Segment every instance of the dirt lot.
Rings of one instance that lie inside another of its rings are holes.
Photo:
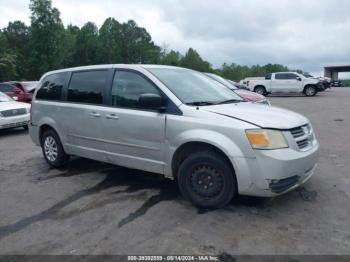
[[[117,167],[85,159],[74,158],[66,169],[58,170],[49,168],[43,159],[40,148],[33,145],[27,133],[21,130],[0,131],[0,254],[204,254],[350,254],[350,148],[350,88],[334,88],[314,97],[269,97],[274,105],[288,108],[306,115],[312,122],[321,146],[321,155],[315,175],[302,187],[278,198],[270,199],[240,197],[225,209],[208,212],[196,209],[181,197],[174,182],[163,179],[156,175]]]

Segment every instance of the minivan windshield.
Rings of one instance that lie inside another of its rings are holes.
[[[0,102],[9,102],[14,101],[14,100],[5,94],[1,92],[0,93]]]
[[[192,70],[180,68],[146,68],[161,81],[184,103],[190,105],[209,105],[225,103],[234,103],[241,102],[244,100],[228,88],[215,80],[208,77],[202,73]]]

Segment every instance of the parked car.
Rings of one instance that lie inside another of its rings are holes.
[[[225,79],[228,81],[232,84],[239,89],[248,90],[249,92],[249,88],[246,88],[248,87],[244,85],[229,79]]]
[[[204,208],[215,208],[227,205],[236,194],[260,196],[276,196],[292,190],[305,182],[312,176],[318,159],[319,145],[314,134],[310,121],[302,115],[283,109],[246,103],[235,93],[200,72],[184,68],[156,65],[100,65],[65,69],[47,73],[40,79],[40,87],[35,93],[32,105],[31,123],[29,129],[32,140],[42,147],[43,154],[48,164],[54,167],[60,167],[68,161],[70,155],[85,157],[126,167],[161,174],[168,178],[176,179],[183,195],[197,206]]]
[[[33,93],[38,82],[33,81],[31,82],[20,82],[10,81],[12,82],[8,82],[0,83],[0,92],[6,93],[8,95],[17,101],[22,102],[31,102]]]
[[[342,80],[332,80],[330,84],[330,86],[335,87],[343,87],[343,85],[341,81]]]
[[[324,88],[322,84],[319,80],[307,78],[300,74],[295,72],[280,72],[276,73],[272,73],[265,76],[265,79],[261,80],[250,80],[247,84],[250,90],[262,95],[267,95],[271,93],[280,93],[284,94],[297,93],[302,93],[308,96],[313,96],[317,94],[317,92],[323,90]]]
[[[308,73],[303,73],[303,77],[304,75],[305,77],[319,80],[323,85],[324,89],[323,90],[319,90],[319,91],[323,91],[328,88],[330,88],[330,80],[329,78],[321,77],[322,76],[316,77]]]
[[[267,98],[262,95],[249,91],[237,88],[234,84],[232,84],[227,80],[215,74],[209,73],[205,73],[207,76],[222,84],[228,88],[233,91],[244,99],[244,101],[249,102],[259,103],[261,104],[270,105],[270,103]]]
[[[28,129],[28,125],[30,118],[30,105],[26,103],[18,102],[12,99],[12,98],[1,92],[0,93],[0,129],[5,129],[18,127],[22,127],[27,130]]]

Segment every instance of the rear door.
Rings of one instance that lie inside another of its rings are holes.
[[[291,81],[290,81],[288,73],[275,73],[275,76],[273,80],[271,80],[271,93],[285,93],[289,92],[289,89],[291,85]]]
[[[106,88],[109,84],[112,76],[112,70],[107,69],[103,70],[98,70],[80,71],[72,72],[66,95],[67,102],[62,106],[62,121],[66,127],[67,139],[67,145],[72,153],[81,156],[98,160],[104,161],[106,160],[105,149],[105,142],[103,136],[103,129],[105,106],[105,94]]]
[[[110,97],[110,107],[104,109],[103,122],[103,137],[106,143],[106,148],[108,160],[113,163],[128,167],[159,173],[164,173],[164,157],[163,150],[165,139],[165,125],[166,117],[165,113],[150,110],[146,110],[140,107],[138,99],[141,95],[146,93],[161,94],[157,87],[145,76],[140,72],[132,70],[122,70],[118,69],[115,73],[112,86],[109,93]]]

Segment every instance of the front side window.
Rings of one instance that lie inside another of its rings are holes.
[[[36,95],[36,99],[41,100],[52,100],[57,101],[61,100],[61,96],[63,87],[65,83],[67,75],[67,71],[62,73],[58,73],[50,75],[43,79],[42,83]]]
[[[183,103],[191,105],[205,105],[216,104],[232,100],[233,101],[238,102],[243,101],[242,98],[233,92],[227,87],[215,80],[210,78],[203,74],[197,71],[179,68],[148,68],[148,70],[167,86],[170,91],[180,99]]]
[[[291,74],[286,74],[288,75],[288,79],[293,80],[295,80],[298,76],[295,74],[289,73]]]
[[[265,77],[266,80],[271,80],[271,78],[272,74],[267,74]]]
[[[139,104],[139,97],[143,94],[160,94],[156,87],[149,81],[140,75],[134,72],[128,71],[117,71],[114,77],[112,89],[112,105],[118,107],[138,109],[142,107]]]
[[[105,87],[108,80],[108,70],[95,70],[97,71],[92,71],[76,72],[72,73],[72,75],[68,89],[68,93],[67,100],[72,102],[92,104],[103,104],[103,91]]]

